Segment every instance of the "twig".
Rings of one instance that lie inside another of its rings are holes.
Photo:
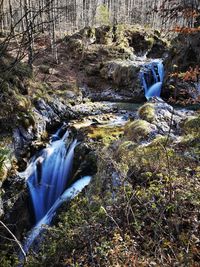
[[[0,224],[8,231],[13,238],[15,242],[16,242],[19,247],[21,251],[24,256],[25,263],[26,261],[26,253],[23,248],[20,242],[16,237],[6,225],[0,220]]]

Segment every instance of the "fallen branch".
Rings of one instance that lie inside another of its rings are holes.
[[[26,253],[23,248],[20,242],[16,237],[6,225],[0,220],[0,224],[8,231],[13,238],[13,239],[19,247],[21,251],[24,256],[24,259],[26,263]]]

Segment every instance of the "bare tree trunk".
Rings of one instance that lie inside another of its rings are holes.
[[[28,1],[26,0],[24,0],[24,9],[26,25],[26,29],[28,41],[28,63],[31,68],[32,68],[33,58],[33,38],[32,27],[30,19],[31,18],[30,11],[30,6]]]

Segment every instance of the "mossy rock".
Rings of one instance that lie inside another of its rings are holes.
[[[155,110],[154,105],[150,103],[147,103],[141,107],[140,108],[138,112],[139,117],[142,119],[147,121],[148,122],[153,122],[153,121],[155,117]]]
[[[171,138],[170,138],[167,136],[158,135],[149,145],[150,146],[154,147],[159,146],[163,146],[163,147],[170,143],[172,141]]]
[[[130,30],[126,33],[130,48],[131,47],[133,47],[136,54],[136,55],[140,55],[143,54],[148,51],[149,47],[149,42],[146,38],[145,33],[134,29],[135,30]]]
[[[120,157],[127,154],[127,153],[136,147],[137,145],[135,142],[131,141],[125,141],[121,143],[118,148],[116,153],[117,157]]]
[[[68,50],[75,54],[78,53],[76,54],[80,54],[82,52],[83,48],[83,41],[80,39],[76,39],[72,37],[72,38],[67,41],[67,46]]]
[[[105,145],[109,145],[111,143],[115,140],[119,139],[119,137],[123,134],[123,130],[122,127],[102,127],[98,128],[94,127],[91,127],[89,133],[88,132],[88,137],[96,141],[100,141],[101,142]]]
[[[4,181],[6,178],[8,173],[8,169],[7,166],[9,162],[8,163],[8,159],[9,151],[8,150],[4,148],[0,148],[0,183]]]
[[[147,38],[147,41],[149,45],[149,51],[147,55],[147,57],[151,58],[155,58],[156,55],[159,58],[163,57],[163,54],[167,52],[169,45],[169,43],[165,40],[155,35],[154,36],[149,38],[148,40]]]
[[[186,119],[186,120],[183,125],[183,129],[185,133],[189,134],[190,133],[197,133],[197,135],[200,131],[200,115],[198,116],[192,116]]]
[[[108,45],[112,44],[113,40],[113,34],[112,27],[108,25],[107,26],[103,26],[96,28],[96,43],[99,44]]]
[[[18,111],[27,112],[27,110],[31,107],[31,103],[30,99],[29,99],[26,97],[21,95],[17,95],[16,93],[16,98],[17,102],[16,107]]]
[[[81,32],[79,32],[82,37],[85,37],[91,39],[95,39],[96,31],[96,29],[91,27],[86,27],[83,29],[79,31]]]
[[[129,140],[139,142],[148,139],[149,136],[152,131],[152,128],[150,123],[144,120],[135,120],[135,121],[128,123],[125,127],[124,133],[125,137]]]
[[[122,24],[118,25],[117,25],[113,27],[113,34],[114,32],[113,42],[115,42],[117,46],[124,47],[129,47],[129,43],[127,37],[125,35],[125,26]]]
[[[19,112],[18,115],[18,123],[24,127],[26,129],[27,129],[31,126],[34,126],[35,125],[35,121],[34,114],[30,111],[25,112],[27,113],[21,112]]]

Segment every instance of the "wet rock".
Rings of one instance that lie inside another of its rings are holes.
[[[72,181],[75,181],[81,177],[88,175],[94,175],[97,171],[97,156],[90,146],[90,145],[85,142],[76,147],[75,151],[73,167],[73,176]]]
[[[96,115],[104,113],[107,113],[111,111],[111,107],[105,104],[101,103],[100,103],[86,102],[88,103],[84,103],[76,105],[71,108],[73,112],[76,116],[76,117],[80,117],[78,118],[88,115]]]
[[[27,130],[21,126],[18,126],[20,127],[14,129],[13,132],[13,141],[15,154],[17,158],[24,156],[27,152],[28,145],[29,147],[31,143],[34,138],[34,133],[33,133],[31,128],[30,128]]]
[[[48,102],[43,99],[38,99],[34,101],[35,108],[32,109],[31,114],[31,119],[32,123],[30,125],[29,123],[23,126],[21,125],[14,129],[13,134],[13,139],[15,154],[18,159],[27,155],[29,149],[36,139],[40,141],[46,139],[48,135],[47,131],[52,128],[57,128],[60,124],[60,123],[64,121],[68,121],[70,117],[74,117],[73,111],[67,106],[60,102],[58,98],[56,98]]]

